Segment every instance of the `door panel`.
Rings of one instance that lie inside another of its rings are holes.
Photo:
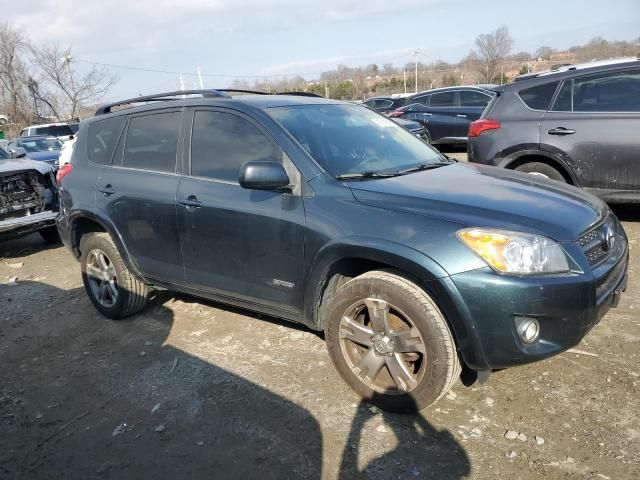
[[[458,96],[456,91],[448,91],[447,92],[435,93],[430,96],[430,101],[427,110],[430,115],[425,125],[430,135],[432,141],[436,142],[445,138],[450,138],[459,137],[465,123],[464,119],[457,115],[461,115],[458,106]]]
[[[104,166],[96,184],[95,198],[98,214],[110,219],[121,237],[135,266],[142,275],[171,283],[185,284],[184,270],[179,240],[177,216],[175,199],[180,177],[176,168],[177,158],[182,142],[180,133],[182,122],[182,111],[173,109],[131,117],[117,145],[112,166]]]
[[[248,116],[230,110],[198,108],[190,113],[191,131],[188,141],[188,166],[178,188],[179,228],[187,281],[191,288],[220,295],[230,295],[244,300],[294,312],[302,311],[305,216],[302,198],[296,194],[277,191],[250,190],[242,188],[238,183],[240,167],[247,161],[258,160],[289,162],[284,153],[261,126]],[[291,176],[295,167],[287,162],[287,168]]]
[[[230,294],[247,300],[281,308],[301,310],[302,277],[304,249],[304,209],[301,197],[285,193],[243,189],[240,185],[190,177],[182,177],[178,192],[178,201],[192,197],[202,204],[198,208],[179,205],[181,240],[187,281],[193,288],[219,294]]]
[[[175,198],[180,176],[173,174],[167,174],[110,167],[104,167],[96,185],[96,207],[99,213],[112,221],[121,236],[134,264],[143,275],[178,284],[184,284],[184,271],[180,249]]]
[[[640,191],[640,114],[640,69],[634,68],[581,76],[563,81],[551,110],[545,114],[540,126],[541,147],[551,150],[558,149],[566,153],[581,186],[592,188]]]
[[[541,147],[554,153],[558,150],[565,152],[581,186],[591,188],[627,190],[640,190],[640,135],[640,114],[590,113],[577,113],[547,112],[540,125],[540,139]]]

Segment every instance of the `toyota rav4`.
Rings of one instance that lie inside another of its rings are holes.
[[[61,208],[57,226],[64,242],[78,260],[87,294],[97,309],[112,320],[130,316],[144,308],[150,289],[160,287],[226,303],[303,324],[324,334],[330,355],[341,376],[360,395],[388,409],[403,411],[425,408],[446,393],[464,369],[483,378],[493,370],[540,360],[575,346],[619,299],[626,285],[628,258],[627,236],[617,218],[602,201],[578,189],[551,180],[497,168],[453,162],[392,121],[362,106],[308,96],[255,94],[231,96],[223,90],[164,93],[105,105],[82,124],[71,161],[58,172]]]

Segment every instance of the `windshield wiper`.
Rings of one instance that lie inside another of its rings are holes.
[[[408,168],[400,170],[393,172],[398,175],[402,175],[413,172],[433,169],[453,164],[455,162],[423,162],[425,163],[420,163]]]
[[[342,180],[360,179],[377,178],[384,178],[393,177],[401,174],[397,172],[368,171],[362,171],[364,172],[348,173],[336,175],[335,179]]]

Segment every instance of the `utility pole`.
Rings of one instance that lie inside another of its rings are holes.
[[[413,54],[415,58],[415,93],[418,93],[418,57],[421,53],[421,51],[418,47],[413,53]]]
[[[70,63],[72,59],[69,51],[63,58],[63,63],[66,63],[67,71],[71,85],[72,90],[74,93],[74,97],[75,97],[75,87],[72,73],[70,67]],[[73,120],[75,113],[76,104],[75,103],[75,98],[73,98],[72,109],[70,116],[70,120]]]
[[[185,89],[184,81],[182,73],[179,73],[180,89],[182,91],[186,90]],[[186,96],[184,95],[182,95],[182,98],[186,98]]]
[[[403,72],[404,86],[404,92],[406,95],[407,91],[406,72],[406,68],[403,68]]]
[[[198,76],[199,84],[200,89],[204,89],[203,81],[200,68],[201,67],[197,66],[197,72]]]

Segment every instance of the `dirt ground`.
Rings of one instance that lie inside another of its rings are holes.
[[[0,245],[0,479],[76,479],[351,478],[604,479],[640,479],[640,262],[637,254],[640,236],[640,209],[618,210],[629,235],[632,255],[629,289],[617,309],[610,312],[573,352],[542,362],[493,374],[486,385],[467,387],[458,383],[447,397],[418,415],[389,415],[360,402],[333,369],[321,337],[303,328],[169,292],[157,294],[143,313],[122,322],[107,321],[94,310],[82,288],[78,265],[64,248],[45,245],[37,234]]]

